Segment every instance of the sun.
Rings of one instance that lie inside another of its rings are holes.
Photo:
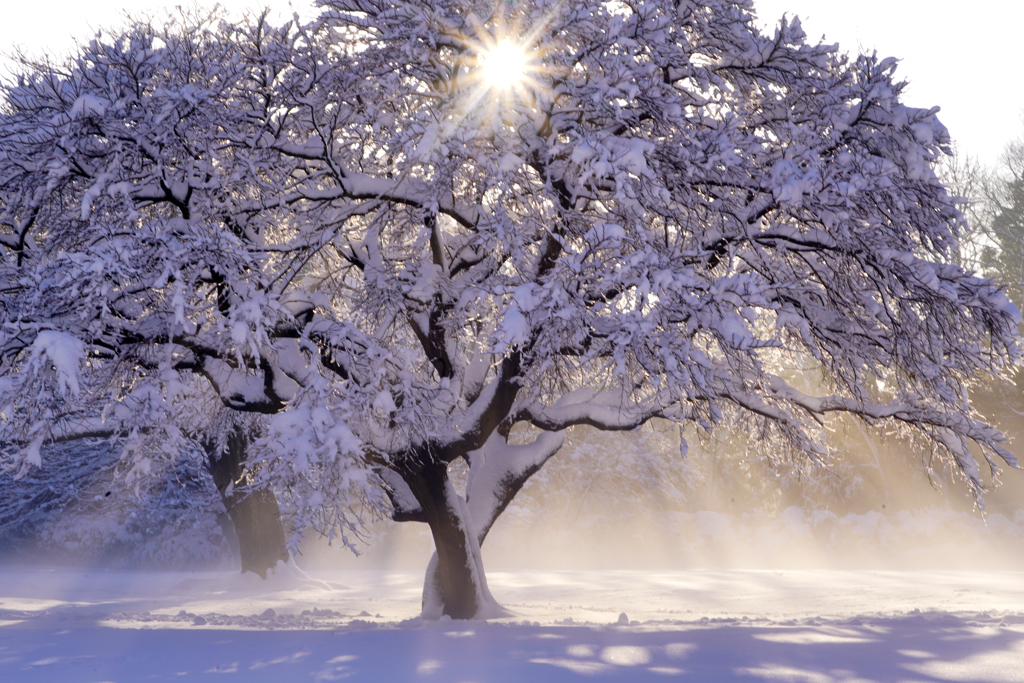
[[[485,84],[490,88],[508,89],[517,87],[526,77],[528,62],[527,56],[521,47],[508,40],[500,40],[486,51],[482,56],[483,78]]]

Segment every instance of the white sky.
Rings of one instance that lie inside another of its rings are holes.
[[[908,105],[926,108],[941,106],[940,119],[947,127],[962,152],[977,157],[989,165],[995,164],[1007,142],[1024,135],[1024,45],[1021,40],[1021,29],[1024,24],[1024,3],[1014,0],[861,0],[848,2],[833,0],[753,0],[762,20],[777,21],[784,13],[799,15],[809,39],[825,36],[827,42],[838,42],[844,52],[877,50],[881,57],[894,56],[903,60],[896,74],[910,83],[904,95]]]
[[[816,38],[824,35],[829,42],[838,42],[844,51],[877,49],[881,56],[896,56],[903,60],[898,72],[910,85],[905,97],[910,105],[922,107],[941,106],[940,116],[963,152],[979,157],[985,163],[994,164],[1006,142],[1024,135],[1024,53],[1019,34],[1024,22],[1024,4],[1015,0],[932,0],[858,0],[852,3],[833,0],[754,0],[761,18],[775,20],[785,12],[799,15],[809,36]],[[174,5],[153,0],[50,0],[43,2],[8,0],[0,24],[0,52],[18,43],[33,53],[47,50],[61,54],[70,48],[72,36],[83,40],[91,36],[94,28],[117,24],[123,7],[135,13]],[[259,0],[219,0],[232,11],[261,6]],[[267,4],[289,15],[288,0],[265,0]],[[311,5],[311,0],[292,0],[296,8],[305,13]]]

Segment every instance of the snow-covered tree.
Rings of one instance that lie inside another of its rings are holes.
[[[87,46],[71,64],[32,69],[6,88],[0,135],[3,240],[3,424],[16,468],[38,463],[42,443],[85,433],[125,433],[139,473],[148,467],[140,441],[174,444],[198,381],[231,409],[272,416],[249,476],[285,495],[299,526],[347,536],[359,528],[359,511],[386,508],[395,520],[428,523],[437,551],[427,570],[423,614],[468,617],[500,611],[487,588],[480,548],[493,524],[527,480],[557,452],[571,425],[627,432],[657,417],[714,431],[739,424],[771,448],[817,459],[828,450],[821,418],[835,412],[919,432],[980,491],[982,481],[969,447],[1014,464],[999,433],[971,411],[966,388],[979,373],[999,373],[1018,358],[1017,311],[998,286],[953,264],[963,219],[932,167],[949,141],[934,112],[902,105],[895,60],[844,56],[833,46],[808,43],[796,19],[762,35],[745,0],[646,0],[635,2],[321,0],[322,15],[310,25],[136,25],[123,35]],[[449,467],[468,462],[464,496],[451,485]]]
[[[165,171],[178,163],[181,147],[173,147],[161,158],[165,135],[174,135],[183,119],[195,120],[200,113],[177,113],[196,94],[196,83],[211,83],[223,70],[273,41],[273,35],[262,35],[263,19],[256,19],[249,36],[225,30],[215,41],[216,15],[184,16],[184,23],[157,28],[140,24],[108,45],[92,42],[75,60],[60,66],[23,59],[24,76],[5,89],[3,204],[14,237],[3,241],[18,266],[7,273],[14,283],[24,274],[20,267],[37,241],[53,237],[41,197],[28,198],[40,176],[26,172],[42,159],[63,159],[73,167],[48,170],[63,179],[52,187],[59,194],[82,191],[81,173],[98,182],[76,210],[75,221],[90,215],[104,223],[103,230],[118,230],[119,220],[164,220],[170,215],[156,206],[169,201],[178,217],[189,213],[174,200],[146,198],[146,193],[160,193],[163,181],[178,182]],[[258,421],[222,406],[216,393],[184,377],[182,383],[162,384],[163,390],[187,392],[189,398],[174,405],[173,397],[147,395],[153,386],[143,384],[130,396],[133,379],[124,382],[121,395],[102,394],[75,417],[89,416],[56,439],[96,435],[129,436],[124,451],[136,466],[128,478],[167,470],[151,466],[154,453],[172,460],[182,444],[191,452],[200,446],[239,538],[243,571],[263,573],[288,555],[278,506],[270,489],[246,489],[245,445],[259,429]],[[122,254],[128,272],[95,273],[71,296],[85,296],[80,302],[64,302],[59,291],[37,292],[57,299],[34,301],[42,316],[63,314],[97,305],[106,306],[91,288],[105,289],[104,278],[152,286],[161,275],[173,283],[178,262],[194,258],[186,253],[166,253],[159,231],[129,245],[119,233],[100,250],[89,252],[94,266],[111,256],[109,250],[136,250]],[[153,141],[134,169],[122,168],[122,178],[147,186],[129,202],[138,206],[118,215],[103,204],[103,193],[110,195],[112,175],[104,169],[124,162],[124,144]],[[94,107],[116,99],[120,92],[121,118],[105,122],[121,127],[122,135],[109,140],[114,145],[86,162],[80,154],[103,126]],[[147,333],[112,333],[119,344],[134,346],[128,357],[137,367],[127,372],[160,373],[160,358],[139,356]],[[59,125],[48,129],[44,118],[63,109],[73,122],[80,147],[61,152],[54,146]],[[55,339],[49,354],[76,353],[80,350],[65,338],[46,335],[28,340],[37,346]],[[126,312],[124,305],[148,305],[144,300],[129,302],[120,291],[110,311],[114,316]],[[103,403],[118,404],[127,421],[100,414]],[[42,434],[32,433],[29,463],[38,462]],[[57,258],[66,258],[91,239],[82,232],[83,242],[68,250],[53,244]],[[50,415],[54,407],[49,397],[34,404],[37,415]],[[42,358],[56,371],[67,372],[57,356]],[[208,243],[199,249],[221,259],[216,243]],[[60,270],[59,264],[33,256],[40,267]],[[215,260],[206,262],[213,279],[219,276]],[[225,80],[224,88],[257,86]],[[17,334],[7,350],[22,352]],[[147,134],[134,139],[123,136],[145,129]],[[99,175],[72,166],[84,162]],[[123,98],[134,89],[137,100],[132,104]],[[204,73],[199,61],[212,59]],[[114,364],[104,371],[125,372]],[[242,70],[231,78],[245,78]],[[153,109],[140,112],[143,103]],[[194,162],[188,173],[198,172]],[[77,278],[75,267],[67,275]],[[164,47],[158,55],[155,43]]]

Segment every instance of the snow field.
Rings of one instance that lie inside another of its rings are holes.
[[[304,573],[287,567],[267,582],[231,573],[133,572],[10,566],[0,569],[0,681],[115,682],[179,680],[300,681],[416,681],[447,683],[534,681],[793,681],[812,683],[987,681],[1024,681],[1024,572],[772,571],[757,570],[490,572],[491,591],[515,616],[486,622],[424,622],[418,618],[422,574],[418,572],[340,571]],[[624,611],[630,624],[617,624]]]

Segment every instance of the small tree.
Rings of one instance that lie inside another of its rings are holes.
[[[110,43],[92,44],[68,67],[33,69],[9,88],[0,137],[5,235],[3,344],[7,438],[23,445],[14,462],[32,463],[44,441],[113,425],[137,439],[173,438],[194,373],[232,409],[271,415],[256,479],[287,494],[299,526],[347,534],[360,525],[352,506],[386,507],[395,520],[427,522],[438,550],[427,569],[423,614],[461,618],[498,613],[486,584],[480,549],[492,525],[530,476],[560,449],[566,427],[585,424],[603,430],[631,430],[657,417],[712,430],[740,422],[769,448],[817,459],[827,452],[820,418],[835,411],[920,432],[981,492],[980,474],[968,446],[1013,463],[1000,434],[972,413],[966,390],[976,373],[998,373],[1018,356],[1017,311],[998,286],[951,263],[963,219],[931,167],[949,141],[934,112],[903,106],[892,60],[848,59],[831,46],[809,44],[795,19],[762,36],[745,1],[695,0],[614,3],[322,0],[322,16],[308,26],[182,24],[159,32],[140,24]],[[458,459],[469,463],[465,496],[456,492],[447,472]]]

